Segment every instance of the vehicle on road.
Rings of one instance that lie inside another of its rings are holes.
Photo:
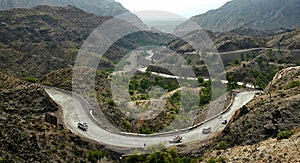
[[[227,124],[227,120],[225,119],[220,123],[225,124]]]
[[[87,123],[83,122],[78,122],[78,128],[83,129],[81,130],[87,131],[88,127]]]
[[[179,143],[182,139],[183,138],[179,135],[176,135],[173,139],[169,140],[169,143]]]
[[[205,134],[211,133],[211,127],[206,127],[202,128],[202,133]]]

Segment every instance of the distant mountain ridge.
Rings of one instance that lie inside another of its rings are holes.
[[[78,52],[84,42],[95,29],[100,25],[113,17],[109,16],[98,16],[84,11],[74,6],[62,7],[57,7],[42,5],[28,9],[15,9],[0,11],[0,70],[5,73],[15,77],[21,77],[30,76],[40,78],[52,71],[59,69],[72,67]],[[150,31],[142,31],[130,34],[114,43],[107,51],[104,57],[110,60],[105,63],[103,68],[110,68],[114,65],[109,61],[117,60],[117,58],[122,58],[126,52],[146,44],[163,43],[169,42],[170,37],[162,33],[158,33]],[[138,29],[126,21],[121,21],[118,25],[124,29]]]
[[[224,5],[218,9],[209,11],[207,13],[195,16],[190,19],[199,24],[202,28],[207,29],[214,31],[228,31],[236,29],[242,27],[248,27],[256,29],[265,30],[284,28],[290,29],[294,28],[295,29],[300,28],[300,23],[299,19],[300,11],[300,0],[290,0],[286,1],[280,0],[232,0]]]
[[[116,2],[113,0],[1,0],[0,5],[0,10],[8,10],[14,8],[31,8],[40,5],[58,6],[65,7],[68,5],[72,5],[77,7],[87,12],[97,14],[95,15],[104,16],[115,16],[129,12],[128,10],[123,7],[120,3]]]

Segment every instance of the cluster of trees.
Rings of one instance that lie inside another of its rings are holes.
[[[134,155],[132,155],[126,158],[125,162],[134,162],[139,163],[143,162],[148,163],[197,163],[198,161],[197,159],[189,157],[179,157],[179,156],[176,149],[174,148],[172,149],[158,150],[147,155],[138,154]]]
[[[133,100],[145,100],[149,99],[149,93],[152,88],[156,86],[160,87],[169,92],[178,88],[179,88],[179,84],[178,84],[177,80],[173,79],[165,79],[161,77],[152,77],[151,74],[147,73],[146,74],[138,75],[134,75],[136,76],[132,77],[129,83],[129,93],[132,97]]]

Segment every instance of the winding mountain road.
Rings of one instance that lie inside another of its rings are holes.
[[[63,113],[63,119],[64,125],[74,133],[87,138],[98,142],[102,144],[105,144],[113,146],[122,147],[137,148],[144,147],[144,143],[148,145],[153,145],[163,143],[167,146],[171,146],[173,144],[169,144],[168,140],[172,139],[177,133],[170,134],[144,135],[120,133],[114,133],[103,129],[96,125],[93,119],[92,112],[86,101],[79,96],[73,96],[70,92],[53,88],[44,88],[50,97],[62,107]],[[217,117],[211,120],[206,122],[200,126],[190,130],[180,133],[183,138],[182,143],[186,143],[191,142],[197,140],[204,140],[208,138],[210,134],[202,134],[201,129],[208,126],[212,128],[212,134],[217,131],[220,131],[224,129],[226,125],[225,125],[220,122],[224,119],[230,119],[238,109],[249,102],[255,95],[256,91],[249,91],[247,92],[238,93],[234,98],[233,103],[231,107],[227,112],[222,115],[222,118]],[[87,131],[83,131],[78,128],[77,125],[78,122],[87,122],[89,127]]]

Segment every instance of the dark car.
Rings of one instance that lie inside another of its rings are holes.
[[[87,123],[83,122],[79,122],[78,124],[78,128],[83,129],[81,130],[87,131],[88,127]]]
[[[227,124],[227,120],[226,119],[222,121],[222,124]]]

